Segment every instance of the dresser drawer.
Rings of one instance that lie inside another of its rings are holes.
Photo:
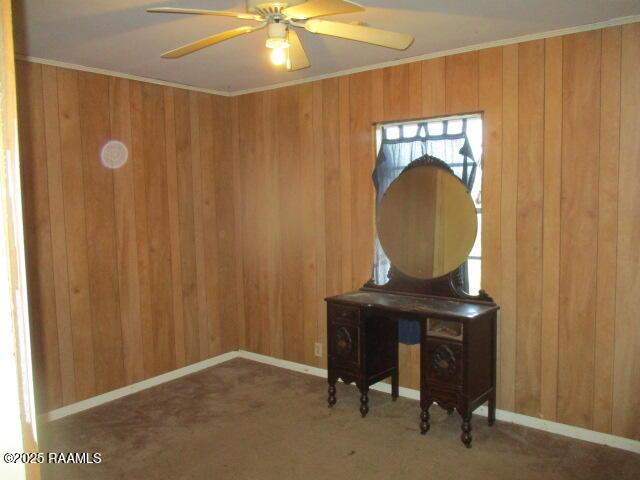
[[[328,317],[329,321],[337,321],[343,323],[347,323],[355,326],[359,325],[360,316],[360,312],[358,308],[346,305],[332,304],[328,304]]]
[[[461,385],[462,381],[463,362],[462,347],[462,343],[452,342],[446,342],[435,339],[429,339],[427,342],[427,355],[422,361],[422,371],[426,376],[429,383],[446,385],[450,387],[456,387]]]
[[[330,361],[335,362],[335,366],[349,368],[360,366],[361,358],[361,337],[362,335],[360,322],[359,309],[341,305],[329,305],[328,310],[327,335],[328,341],[328,354]]]

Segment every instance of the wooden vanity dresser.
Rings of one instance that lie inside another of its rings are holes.
[[[483,290],[476,296],[465,293],[462,288],[462,267],[457,259],[449,260],[458,266],[446,273],[430,278],[419,278],[405,273],[393,262],[394,256],[387,254],[392,262],[387,281],[383,286],[370,281],[359,290],[327,298],[328,402],[331,408],[336,402],[336,383],[339,378],[348,383],[355,382],[360,392],[360,413],[364,418],[369,410],[368,390],[371,385],[390,376],[392,385],[392,400],[398,397],[398,320],[420,322],[420,432],[425,435],[430,427],[430,407],[435,402],[451,414],[456,409],[462,418],[461,439],[465,446],[471,447],[471,412],[488,401],[488,421],[491,426],[495,419],[496,387],[496,319],[499,308]],[[432,157],[424,157],[406,168],[400,177],[415,168],[434,168],[451,174],[447,166]],[[434,265],[439,262],[447,269],[446,263],[432,255],[428,260],[430,272],[441,273]],[[384,228],[378,216],[378,229],[383,247],[387,253],[383,236]],[[404,250],[412,243],[401,236]],[[452,226],[435,226],[435,232]],[[442,252],[445,248],[436,245],[436,250]],[[441,239],[447,236],[437,232]],[[422,211],[419,220],[425,217]],[[430,204],[443,203],[439,200]],[[408,220],[415,223],[415,217]]]

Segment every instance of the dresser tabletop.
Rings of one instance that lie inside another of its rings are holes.
[[[478,303],[462,300],[431,296],[401,294],[382,292],[373,292],[360,290],[326,298],[325,301],[352,305],[360,307],[374,308],[397,312],[428,316],[436,316],[442,318],[452,318],[466,320],[472,320],[499,309],[498,305],[491,303]]]

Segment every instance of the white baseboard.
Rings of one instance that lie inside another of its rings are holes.
[[[118,389],[50,411],[39,416],[39,422],[50,422],[115,400],[132,394],[179,378],[222,363],[237,357],[239,352],[233,351],[227,353],[156,376]]]
[[[242,350],[226,353],[128,386],[109,392],[48,412],[40,416],[40,421],[53,421],[109,402],[114,400],[228,361],[235,358],[242,358],[290,370],[324,378],[328,375],[326,369],[306,365],[246,351]],[[630,439],[551,421],[503,410],[497,408],[495,417],[499,420],[576,439],[620,449],[640,454],[640,441]],[[400,386],[399,392],[400,396],[419,401],[420,391]],[[379,382],[370,389],[391,394],[391,388],[390,384]],[[482,416],[487,416],[487,406],[481,406],[474,412]]]
[[[604,445],[640,454],[640,441],[630,439],[551,421],[503,410],[496,409],[496,419],[505,422],[519,425],[593,443]],[[326,378],[327,374],[326,370],[322,369],[245,351],[239,351],[239,357],[299,372]],[[420,391],[400,386],[399,392],[400,396],[416,400],[420,400]],[[381,382],[371,386],[371,389],[391,394],[391,385]],[[474,413],[487,417],[488,412],[487,406],[481,406]]]

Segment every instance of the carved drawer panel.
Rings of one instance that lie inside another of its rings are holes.
[[[330,304],[328,307],[328,317],[330,321],[337,321],[341,323],[347,323],[355,326],[359,325],[359,309],[345,305],[340,305]]]
[[[450,386],[457,386],[461,384],[462,376],[462,358],[462,344],[451,342],[444,342],[436,340],[428,340],[427,345],[427,356],[423,364],[423,372],[426,371],[427,379],[431,382],[449,385]]]
[[[359,323],[359,310],[352,308],[334,305],[330,306],[328,326],[328,354],[331,360],[335,361],[336,366],[351,367],[360,366],[360,357],[361,331]]]

